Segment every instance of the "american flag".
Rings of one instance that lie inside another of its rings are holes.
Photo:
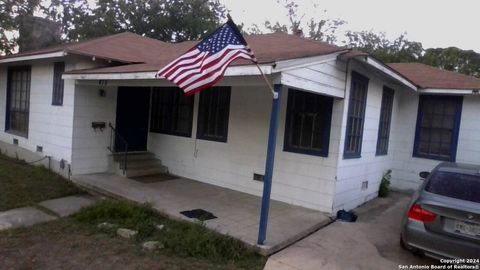
[[[248,46],[245,40],[232,20],[229,19],[226,23],[205,39],[156,73],[156,78],[165,78],[171,81],[181,88],[188,95],[210,88],[223,77],[226,69],[230,63],[239,58],[250,60],[256,63],[257,61],[253,53]]]

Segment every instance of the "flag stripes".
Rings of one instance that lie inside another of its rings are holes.
[[[156,78],[164,78],[171,81],[183,89],[187,95],[209,88],[222,78],[229,64],[235,60],[240,58],[250,60],[256,63],[256,58],[241,35],[233,22],[229,21],[220,28],[209,37],[196,46],[191,49],[157,72]]]

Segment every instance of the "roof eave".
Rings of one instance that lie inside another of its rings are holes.
[[[451,88],[447,89],[439,88],[423,88],[418,90],[419,93],[423,94],[427,94],[448,95],[479,95],[480,93],[480,88],[474,89],[476,88],[468,89],[457,89]]]
[[[67,49],[66,52],[77,55],[95,58],[102,59],[106,61],[110,61],[117,62],[125,64],[130,64],[145,63],[142,61],[134,61],[107,57],[89,53],[87,53],[76,50]]]
[[[359,56],[353,58],[361,61],[378,70],[387,75],[396,81],[400,83],[408,88],[412,89],[410,90],[418,91],[419,88],[411,81],[407,78],[396,71],[379,60],[376,59],[370,56]]]
[[[156,79],[155,76],[158,71],[142,71],[138,72],[124,72],[89,73],[64,73],[62,77],[64,79],[89,80],[121,80],[144,79]],[[231,66],[226,69],[224,76],[241,76],[258,75],[262,75],[256,65],[240,65],[238,66]],[[272,74],[273,69],[272,64],[260,64],[259,66],[263,73],[267,75]]]
[[[22,56],[10,57],[2,59],[0,59],[0,64],[6,63],[10,63],[23,61],[27,61],[45,59],[52,58],[63,57],[67,55],[67,52],[66,52],[62,50],[59,51],[47,53],[30,55]]]

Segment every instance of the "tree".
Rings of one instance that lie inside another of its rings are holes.
[[[38,8],[40,0],[33,0],[29,1],[23,0],[5,0],[0,2],[0,55],[2,52],[7,53],[12,53],[15,49],[18,39],[12,31],[18,30],[18,26],[22,23],[19,20],[25,16],[33,16],[35,10]]]
[[[309,29],[308,35],[310,39],[322,41],[332,44],[337,43],[337,36],[336,32],[338,28],[346,23],[346,21],[339,19],[321,19],[320,21],[316,21],[312,18],[307,24]]]
[[[305,34],[307,38],[314,40],[327,42],[333,44],[337,42],[337,37],[336,30],[342,25],[346,23],[346,21],[339,19],[324,19],[310,18],[305,24],[304,19],[305,15],[299,15],[298,6],[294,0],[283,0],[283,5],[287,12],[286,14],[288,18],[289,24],[282,24],[278,22],[273,23],[269,21],[265,21],[264,24],[265,29],[269,32],[274,33],[278,32],[299,34],[297,33]],[[245,32],[251,34],[259,34],[263,33],[258,26],[255,24]],[[302,28],[306,26],[308,30],[306,33]],[[323,11],[323,15],[326,16],[326,11]],[[280,4],[280,0],[276,1]]]
[[[346,35],[347,41],[346,40],[347,46],[358,49],[367,53],[384,62],[390,63],[395,62],[414,62],[419,60],[423,54],[423,47],[420,42],[410,41],[406,38],[405,34],[402,34],[392,41],[387,38],[384,32],[376,33],[369,31],[347,31]]]
[[[0,53],[12,53],[19,44],[19,38],[11,34],[18,32],[23,23],[17,19],[27,16],[31,17],[34,13],[46,18],[60,25],[62,41],[78,41],[127,31],[165,41],[178,42],[188,40],[199,40],[215,30],[225,20],[226,8],[217,0],[97,0],[96,5],[90,6],[88,0],[1,0],[0,5]],[[44,21],[45,25],[50,25]]]
[[[461,73],[478,77],[480,77],[480,54],[475,52],[472,50],[462,50],[453,46],[448,48],[432,48],[426,49],[421,61],[426,64],[438,67],[446,70],[455,71]]]
[[[66,33],[66,40],[73,41],[102,36],[127,31],[153,38],[165,41],[178,42],[188,40],[196,40],[215,30],[225,18],[225,10],[224,6],[220,4],[218,0],[98,0],[96,8],[90,10],[83,8],[73,8],[69,10],[77,11],[72,14],[66,14],[62,22],[67,29]]]

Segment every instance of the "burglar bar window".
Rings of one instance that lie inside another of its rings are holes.
[[[150,130],[152,132],[191,137],[193,117],[193,106],[194,96],[186,96],[181,89],[174,87],[165,87],[161,88],[154,88],[152,92],[152,104]]]
[[[197,138],[200,139],[223,142],[227,142],[230,103],[231,87],[214,87],[214,88],[201,92],[200,95],[199,109],[197,131]]]
[[[351,85],[349,101],[349,106],[347,118],[347,126],[345,139],[344,158],[357,158],[361,157],[362,141],[366,104],[368,84],[369,79],[353,71],[352,70],[351,81]]]
[[[391,118],[392,114],[393,102],[394,94],[394,90],[384,86],[383,91],[382,100],[380,114],[379,126],[377,144],[376,151],[376,155],[387,155],[388,151],[389,139]]]
[[[463,97],[459,96],[420,96],[414,147],[413,156],[438,160],[455,161],[462,106]]]
[[[65,66],[64,62],[55,62],[54,65],[53,87],[52,98],[52,105],[56,105],[60,106],[63,105],[64,89],[64,81],[61,77],[63,73],[65,70]]]
[[[6,131],[15,134],[26,137],[28,136],[29,112],[30,89],[31,79],[31,66],[23,66],[21,67],[13,67],[8,69],[7,90],[6,119],[6,123],[5,127]]]
[[[287,113],[284,144],[284,151],[321,156],[328,156],[329,141],[331,120],[333,102],[333,98],[316,94],[290,89],[289,88],[288,96]]]

